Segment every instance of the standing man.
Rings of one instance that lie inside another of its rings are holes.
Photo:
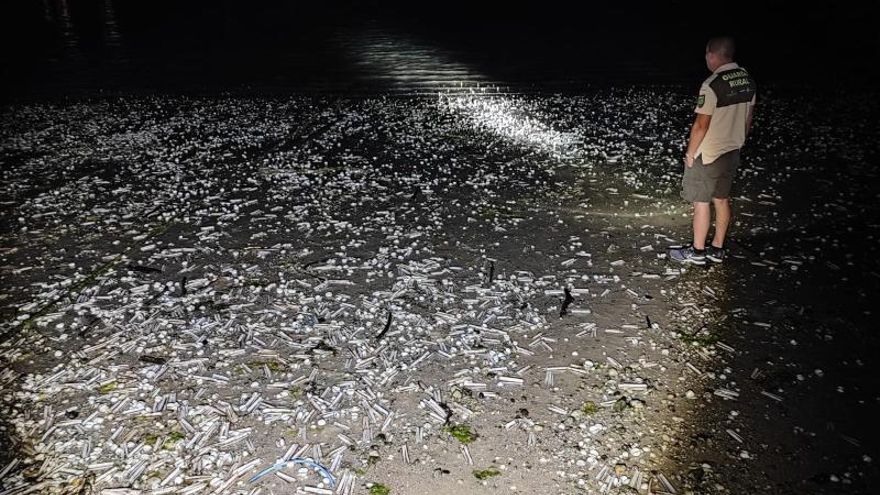
[[[724,243],[731,216],[729,197],[733,179],[740,162],[740,149],[751,129],[756,91],[755,82],[748,73],[734,62],[735,45],[733,39],[728,37],[712,38],[707,45],[705,55],[706,64],[712,74],[701,86],[695,111],[696,117],[692,126],[684,162],[685,166],[682,184],[682,198],[693,203],[693,242],[690,246],[670,250],[669,255],[673,261],[703,265],[708,260],[720,263],[724,257]],[[705,245],[711,221],[710,202],[715,207],[715,233],[710,245]]]

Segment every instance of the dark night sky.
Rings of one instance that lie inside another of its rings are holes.
[[[496,2],[295,2],[193,1],[9,0],[4,3],[4,78],[13,94],[42,86],[128,89],[204,87],[220,88],[267,83],[296,86],[306,81],[340,80],[352,77],[344,55],[331,40],[341,29],[350,34],[367,25],[454,53],[457,59],[496,80],[536,83],[564,80],[596,82],[692,82],[705,74],[701,53],[707,37],[718,33],[732,34],[739,40],[740,60],[764,83],[795,83],[803,86],[873,84],[865,75],[880,53],[880,37],[867,7],[830,3],[808,8],[801,3],[773,1],[717,2],[611,2],[574,7],[564,2],[533,2],[527,5]],[[112,33],[108,34],[108,4],[121,48],[113,46]],[[64,47],[73,38],[77,53]]]

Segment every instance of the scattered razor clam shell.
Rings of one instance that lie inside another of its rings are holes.
[[[694,381],[732,405],[756,399],[714,371],[718,350],[736,355],[735,346],[710,339],[699,328],[726,294],[723,282],[688,281],[695,271],[667,264],[665,248],[688,231],[654,224],[651,216],[681,216],[686,207],[673,198],[680,179],[680,124],[669,112],[690,110],[690,100],[657,90],[634,89],[587,96],[472,95],[459,90],[428,99],[371,99],[134,97],[111,101],[19,105],[16,120],[3,123],[5,236],[0,251],[5,286],[0,403],[20,446],[0,471],[7,493],[60,492],[63,485],[87,479],[97,494],[123,487],[153,493],[250,493],[249,479],[266,466],[303,457],[329,470],[337,485],[313,469],[278,471],[255,487],[285,494],[295,485],[307,493],[355,493],[377,470],[360,471],[370,451],[400,455],[406,470],[422,464],[481,466],[493,446],[515,447],[544,480],[557,477],[595,491],[649,485],[674,494],[673,481],[656,472],[668,440],[644,433],[676,422],[666,414],[644,415],[638,404],[662,411]],[[806,251],[762,254],[755,268],[789,275],[810,270],[817,263]],[[756,209],[780,203],[779,184],[745,175],[748,196],[735,199]],[[480,433],[472,443],[448,449],[456,424]],[[770,331],[778,323],[734,312],[733,319]],[[743,217],[756,234],[776,228],[759,217]],[[754,435],[727,434],[738,443],[748,444]],[[639,101],[669,101],[668,110]],[[774,387],[763,398],[782,401]],[[632,470],[615,470],[624,460]]]

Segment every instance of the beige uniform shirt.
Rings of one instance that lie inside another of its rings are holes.
[[[745,141],[748,115],[756,100],[755,82],[746,71],[735,63],[730,63],[721,66],[702,84],[695,113],[712,116],[708,130],[695,155],[702,158],[703,164],[709,164],[725,153],[742,148]]]

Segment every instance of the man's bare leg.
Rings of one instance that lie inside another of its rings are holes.
[[[715,230],[712,245],[717,248],[721,248],[724,247],[724,243],[731,217],[731,212],[729,198],[713,198],[713,202],[715,210]]]
[[[694,202],[693,231],[694,235],[693,244],[694,249],[700,250],[705,249],[705,242],[710,226],[710,203],[706,202]]]

